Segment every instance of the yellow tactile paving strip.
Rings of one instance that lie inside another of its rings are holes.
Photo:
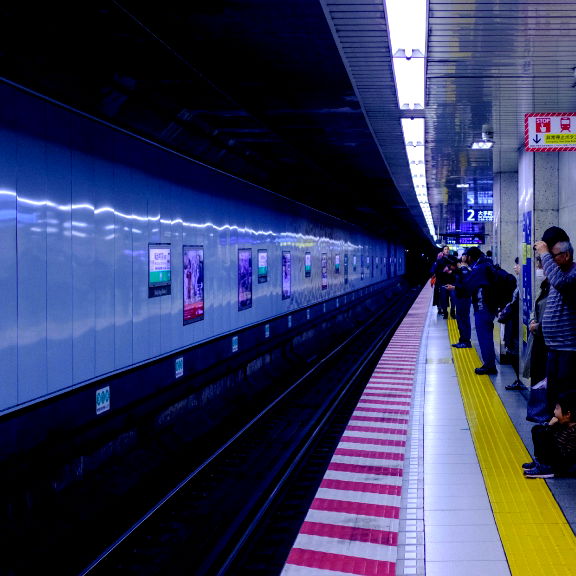
[[[544,479],[525,479],[521,469],[522,463],[530,460],[530,455],[515,428],[489,377],[475,375],[474,370],[481,362],[475,348],[453,350],[453,358],[468,422],[498,529],[512,575],[521,576],[550,574],[559,575],[576,575],[576,538]],[[448,319],[448,329],[451,344],[459,341],[456,320]]]

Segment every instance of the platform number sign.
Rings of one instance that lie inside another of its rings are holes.
[[[110,410],[110,388],[108,385],[107,387],[100,389],[96,391],[96,414],[100,414],[106,411]]]
[[[493,221],[493,210],[481,210],[469,208],[464,209],[464,220],[470,222],[488,222]]]
[[[175,377],[178,378],[182,377],[184,373],[184,361],[183,357],[180,357],[175,359]]]

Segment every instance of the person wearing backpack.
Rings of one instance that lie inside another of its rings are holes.
[[[483,365],[474,369],[477,375],[496,375],[498,371],[496,365],[496,356],[494,344],[494,322],[497,312],[496,297],[493,279],[493,265],[476,245],[467,249],[467,257],[470,267],[470,271],[466,276],[464,281],[466,289],[471,296],[474,315],[475,327]]]

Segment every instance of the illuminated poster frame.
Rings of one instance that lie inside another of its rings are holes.
[[[282,298],[283,300],[291,298],[291,251],[282,251]]]
[[[328,287],[328,266],[327,253],[321,253],[321,283],[322,281],[321,288],[322,290],[326,290]]]
[[[238,310],[240,311],[248,309],[252,307],[252,290],[253,286],[252,277],[252,249],[238,249]]]
[[[339,274],[340,272],[340,254],[335,254],[334,259],[334,272],[335,274]]]
[[[312,266],[311,259],[311,252],[307,251],[305,254],[305,276],[306,278],[311,277],[311,270]]]
[[[167,243],[148,243],[148,297],[153,298],[171,294],[171,244]]]
[[[203,246],[193,245],[183,245],[183,326],[204,319],[205,306],[204,293],[204,253]]]
[[[258,283],[266,283],[268,279],[268,251],[265,249],[259,249],[257,252],[258,264],[257,262],[258,270]]]

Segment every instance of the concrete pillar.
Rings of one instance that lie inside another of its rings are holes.
[[[534,234],[533,241],[541,238],[544,231],[549,227],[555,225],[559,225],[559,153],[553,152],[547,152],[545,153],[532,153],[534,156],[534,211],[533,226]]]
[[[514,261],[520,253],[519,243],[518,192],[518,173],[501,173],[494,175],[493,188],[493,205],[494,211],[493,234],[493,242],[494,262],[500,264],[503,269],[513,273]],[[504,342],[504,326],[497,323],[495,333],[495,345],[498,361],[502,364],[510,364],[510,359],[506,357],[506,352]]]
[[[494,260],[506,270],[512,273],[515,259],[520,253],[519,231],[518,172],[495,175],[493,191],[494,203],[494,222],[493,226],[494,244]]]

